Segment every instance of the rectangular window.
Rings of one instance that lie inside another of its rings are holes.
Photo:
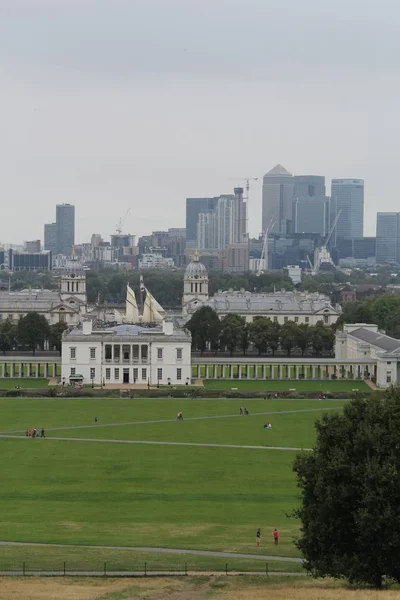
[[[90,359],[95,359],[96,357],[96,348],[90,348]]]
[[[386,381],[387,383],[391,383],[391,374],[392,373],[388,372],[386,377]]]
[[[147,369],[142,369],[141,374],[142,372],[142,380],[146,380],[147,378]]]
[[[163,358],[163,348],[157,348],[157,358],[158,360],[162,360]]]
[[[110,368],[106,368],[105,372],[106,376],[106,380],[110,380],[111,378],[111,370]]]
[[[183,350],[182,348],[177,348],[176,351],[177,356],[177,360],[182,360]]]
[[[278,322],[278,318],[279,317],[275,316],[274,315],[273,320],[276,324]]]
[[[133,377],[135,383],[138,379],[138,368],[134,368],[133,371]]]
[[[112,358],[112,347],[110,344],[106,344],[105,347],[105,360],[111,360]]]
[[[307,316],[305,318],[305,323],[309,323],[310,318]]]
[[[162,368],[158,368],[157,371],[157,380],[160,381],[162,380],[163,372]]]
[[[96,369],[94,368],[90,368],[90,379],[93,380],[95,379],[96,373]]]
[[[70,374],[71,376],[75,376],[76,374],[76,369],[75,367],[71,367]]]
[[[294,319],[295,323],[298,323],[299,321],[299,317],[296,316]]]
[[[70,359],[76,359],[76,349],[75,347],[71,347],[70,350]]]
[[[142,362],[147,362],[148,358],[148,346],[146,345],[142,345],[141,348],[141,356]]]
[[[288,322],[288,318],[286,315],[284,318],[284,323],[287,323]]]
[[[115,368],[114,371],[114,378],[115,380],[119,380],[119,368]]]
[[[114,360],[120,361],[120,345],[115,345],[114,348]]]
[[[329,322],[329,315],[324,315],[324,324],[328,324]]]
[[[139,345],[136,345],[136,344],[132,346],[132,357],[135,362],[138,362],[139,358]]]
[[[182,370],[183,369],[179,368],[177,370],[177,380],[181,380],[182,378]]]

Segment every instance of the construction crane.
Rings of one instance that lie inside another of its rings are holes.
[[[249,207],[250,193],[250,182],[254,181],[258,181],[259,177],[249,177],[245,178],[232,178],[229,180],[236,181],[240,181],[245,183],[245,193],[244,200],[246,200],[246,223],[245,225],[246,231],[245,233],[248,237],[250,239],[248,224]]]
[[[119,221],[116,226],[116,233],[120,236],[122,232],[122,228],[130,212],[130,208],[129,208],[124,215],[124,216],[119,219]]]
[[[325,241],[321,246],[316,248],[314,254],[314,263],[312,269],[312,275],[318,274],[321,268],[321,264],[332,269],[336,267],[333,262],[329,251],[327,247],[329,242],[336,227],[342,212],[342,209],[340,209],[335,218],[333,224]]]
[[[258,264],[257,271],[257,275],[260,275],[268,270],[269,267],[268,262],[268,238],[269,234],[275,225],[276,223],[273,216],[268,225],[264,235],[264,240],[260,259]]]

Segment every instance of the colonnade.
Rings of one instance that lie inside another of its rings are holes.
[[[6,359],[0,360],[0,378],[14,378],[18,379],[29,378],[50,378],[58,376],[61,376],[61,361],[50,361],[38,360],[33,362],[28,360],[14,359],[11,357],[7,357]]]

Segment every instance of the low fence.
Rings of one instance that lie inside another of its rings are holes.
[[[182,576],[216,573],[231,575],[243,573],[263,575],[277,574],[281,571],[271,571],[268,562],[258,561],[248,565],[242,565],[240,561],[216,562],[209,561],[199,563],[177,562],[172,565],[164,565],[154,561],[123,563],[119,561],[100,562],[92,561],[36,561],[32,560],[26,561],[4,561],[0,562],[0,576],[75,576],[130,577],[165,576],[169,575]],[[301,570],[295,574],[302,575]],[[291,570],[288,564],[288,571]]]

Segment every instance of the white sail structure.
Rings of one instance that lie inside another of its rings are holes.
[[[146,299],[144,305],[142,320],[143,323],[151,323],[160,322],[164,320],[164,318],[160,312],[165,312],[164,311],[158,302],[154,298],[150,292],[146,289]]]
[[[125,316],[126,322],[131,323],[139,323],[139,313],[136,299],[135,294],[131,287],[127,283],[126,304],[126,311]]]

